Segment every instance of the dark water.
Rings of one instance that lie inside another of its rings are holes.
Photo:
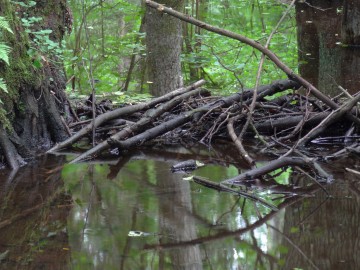
[[[224,147],[227,159],[220,152],[209,152],[205,149],[189,151],[182,149],[171,149],[162,153],[152,150],[150,154],[140,151],[120,160],[111,160],[101,164],[64,165],[65,157],[46,156],[33,165],[23,168],[14,175],[2,174],[0,181],[1,206],[0,219],[0,269],[294,269],[360,269],[360,196],[359,178],[356,174],[345,172],[344,167],[359,169],[359,161],[352,158],[331,164],[325,168],[335,175],[334,184],[324,186],[329,196],[316,184],[305,176],[287,171],[275,179],[280,185],[266,185],[265,190],[255,189],[254,193],[277,205],[280,210],[276,212],[233,195],[209,189],[192,182],[182,180],[183,175],[170,173],[170,166],[177,161],[195,157],[208,165],[196,170],[195,174],[217,181],[236,175],[243,170],[241,164],[229,165],[232,161],[231,148]],[[270,190],[284,191],[289,189],[289,184],[298,186],[300,196],[270,194]]]

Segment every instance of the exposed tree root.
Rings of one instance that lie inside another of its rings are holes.
[[[9,165],[12,170],[14,170],[18,169],[21,165],[25,164],[25,162],[20,155],[19,155],[17,150],[7,135],[5,130],[2,128],[0,128],[0,146],[4,154],[6,159],[6,163]]]

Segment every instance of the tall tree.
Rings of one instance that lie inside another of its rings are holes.
[[[3,33],[2,37],[4,42],[11,48],[9,65],[0,62],[0,77],[5,79],[9,93],[1,92],[0,97],[2,101],[0,105],[0,154],[9,166],[14,169],[25,163],[26,159],[32,157],[37,151],[46,149],[52,144],[60,141],[67,137],[66,129],[62,122],[60,112],[66,112],[66,98],[64,94],[65,84],[65,78],[58,52],[62,49],[60,43],[66,31],[66,25],[70,27],[71,21],[65,0],[60,0],[15,2],[7,0],[0,0],[0,15],[8,20],[15,34]]]
[[[160,96],[179,87],[181,87],[183,82],[181,72],[181,65],[180,58],[182,43],[182,25],[181,21],[175,18],[161,12],[161,10],[155,10],[147,7],[146,14],[146,35],[148,79],[150,82],[150,91],[153,95]],[[181,11],[184,6],[184,0],[176,1],[170,0],[166,0],[161,2],[166,6]]]

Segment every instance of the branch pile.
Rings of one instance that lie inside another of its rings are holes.
[[[240,186],[246,181],[261,178],[272,171],[289,166],[310,168],[318,178],[314,178],[315,182],[320,179],[329,182],[333,178],[319,164],[320,160],[336,158],[349,152],[356,154],[360,153],[358,142],[360,137],[356,135],[360,120],[357,116],[357,104],[360,99],[360,94],[342,99],[331,99],[303,78],[295,73],[288,67],[266,46],[238,34],[212,26],[152,1],[147,0],[146,5],[199,27],[247,44],[258,50],[275,64],[290,78],[274,82],[270,85],[261,86],[241,91],[228,97],[213,97],[208,90],[202,88],[206,81],[201,80],[187,87],[178,89],[148,102],[125,106],[111,111],[104,111],[99,103],[96,107],[99,115],[92,120],[71,124],[75,128],[82,127],[78,130],[72,129],[73,135],[65,141],[54,146],[49,152],[53,152],[72,147],[81,139],[86,137],[98,140],[95,145],[74,159],[72,163],[88,160],[101,155],[105,152],[121,156],[126,150],[146,145],[186,144],[199,142],[210,146],[220,139],[233,142],[242,157],[251,169],[235,178],[225,180],[218,184],[195,176],[194,181],[205,186],[220,190],[240,194],[238,190],[233,190],[232,186]],[[255,137],[262,145],[262,149],[278,159],[258,169],[256,162],[248,153],[242,140]],[[334,153],[324,156],[305,148],[310,143],[317,145],[332,144],[339,144],[344,147]],[[274,209],[259,198],[246,194],[241,196],[254,200]]]
[[[276,152],[271,150],[274,155],[279,155],[286,149],[300,149],[311,141],[321,144],[332,142],[331,138],[314,140],[317,136],[322,135],[335,136],[332,143],[338,143],[342,138],[348,142],[355,141],[356,137],[345,132],[352,126],[353,122],[347,120],[346,113],[351,113],[352,109],[360,97],[360,94],[346,102],[336,110],[332,110],[317,99],[299,94],[296,90],[300,87],[299,83],[293,80],[288,79],[275,82],[269,85],[259,87],[255,106],[256,110],[250,115],[249,106],[253,100],[254,89],[250,89],[242,91],[227,97],[212,97],[207,89],[202,88],[205,82],[201,80],[185,88],[181,88],[145,103],[125,106],[98,115],[93,122],[85,121],[72,124],[74,134],[65,141],[54,146],[49,152],[54,152],[71,147],[82,138],[91,136],[91,131],[95,126],[97,142],[96,146],[86,151],[71,162],[77,162],[91,159],[100,155],[105,151],[119,155],[127,149],[143,145],[166,144],[185,144],[200,142],[209,146],[217,139],[229,140],[237,144],[244,138],[258,138],[264,145],[263,149],[271,149],[275,144],[283,148]],[[273,96],[285,91],[290,92],[277,98]],[[251,124],[244,130],[244,126],[249,117]],[[75,129],[82,125],[81,129],[76,132]],[[243,156],[247,160],[245,148]],[[249,162],[250,167],[255,164]]]

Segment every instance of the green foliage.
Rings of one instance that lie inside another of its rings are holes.
[[[4,61],[8,66],[10,64],[9,60],[9,56],[11,49],[10,47],[6,45],[3,41],[3,35],[1,32],[0,38],[1,36],[0,43],[0,60]],[[11,28],[10,27],[9,23],[6,19],[5,17],[0,16],[0,30],[9,32],[9,33],[13,34],[13,32]],[[7,93],[8,92],[6,83],[4,79],[0,77],[0,89],[6,92]],[[0,102],[2,103],[1,99]]]
[[[11,50],[11,48],[3,43],[0,43],[0,60],[2,60],[7,64],[9,65],[9,54]]]
[[[3,78],[0,78],[0,89],[1,89],[7,93],[8,92],[6,83]],[[0,101],[1,103],[1,99]]]
[[[212,33],[202,30],[196,34],[192,31],[186,35],[194,51],[190,52],[184,52],[183,59],[185,64],[185,69],[188,73],[190,66],[202,69],[203,77],[205,73],[215,83],[213,87],[218,90],[219,94],[226,94],[239,91],[242,87],[249,88],[254,87],[258,67],[261,54],[249,46],[244,45],[237,41],[222,37],[217,34]],[[281,17],[286,7],[277,1],[245,1],[229,0],[225,1],[209,0],[200,10],[200,19],[215,26],[235,32],[255,40],[264,45],[269,35]],[[297,47],[294,14],[293,10],[274,36],[270,44],[270,49],[276,53],[287,65],[296,71],[297,63]],[[287,77],[271,62],[266,60],[263,70],[261,83],[266,84],[272,81]],[[193,13],[191,5],[187,9],[189,13]],[[186,77],[189,81],[192,78]]]
[[[36,5],[36,2],[34,1],[27,1],[26,3],[22,1],[11,1],[12,3],[20,6],[26,8],[32,7]]]
[[[63,60],[63,53],[62,44],[53,41],[50,37],[53,31],[50,29],[38,29],[38,24],[43,21],[43,17],[37,17],[31,16],[25,11],[31,8],[35,6],[37,2],[31,1],[27,3],[23,2],[12,2],[24,8],[24,12],[20,15],[22,16],[21,21],[26,33],[28,33],[31,38],[31,45],[28,51],[29,56],[33,58],[33,66],[36,68],[42,68],[41,60],[46,56],[52,56],[50,57],[46,57],[47,61],[50,59],[55,57],[56,59]]]
[[[90,61],[91,60],[93,78],[96,80],[95,86],[97,93],[113,93],[123,89],[132,55],[136,57],[134,70],[132,75],[132,79],[129,86],[129,90],[138,92],[141,88],[141,78],[144,65],[145,47],[143,43],[145,35],[139,32],[143,10],[140,4],[136,1],[119,0],[111,1],[105,1],[100,5],[88,0],[84,0],[87,26],[87,30],[89,35],[89,40],[86,39],[85,28],[82,9],[82,1],[76,0],[69,1],[73,14],[74,19],[73,24],[73,31],[66,41],[65,62],[66,72],[69,78],[73,76],[76,78],[76,83],[75,88],[69,90],[79,94],[86,94],[91,91],[89,75]],[[120,99],[126,98],[127,93],[124,94]],[[90,50],[91,59],[89,59],[89,54],[88,50]]]
[[[139,31],[145,8],[135,1],[116,0],[99,4],[89,0],[71,0],[69,3],[73,12],[74,21],[72,34],[67,38],[65,55],[66,71],[69,78],[75,76],[75,84],[70,91],[81,94],[86,94],[90,92],[89,75],[90,59],[92,61],[93,77],[99,82],[95,84],[97,93],[117,92],[123,90],[129,67],[131,57],[135,55],[135,63],[128,91],[136,93],[142,92],[146,87],[144,76],[144,72],[146,53],[144,43],[145,34]],[[181,57],[186,84],[200,78],[204,78],[214,83],[211,87],[219,94],[224,95],[235,92],[244,87],[253,87],[261,54],[250,47],[233,40],[203,30],[199,30],[189,25],[184,40],[190,44],[191,51],[185,45]],[[265,44],[266,40],[287,7],[276,0],[267,1],[210,0],[201,3],[198,11],[199,19],[211,24],[243,35]],[[293,10],[272,39],[270,47],[287,65],[296,71],[297,63],[297,50],[294,12]],[[271,61],[266,60],[261,83],[265,84],[286,77]],[[197,12],[189,1],[184,11],[194,16]],[[86,40],[82,3],[84,3],[89,40]],[[197,78],[190,76],[191,69],[197,69]],[[126,91],[119,99],[129,96]],[[91,51],[89,60],[88,47]]]
[[[13,34],[13,32],[10,26],[8,21],[7,21],[5,17],[0,16],[0,29],[5,30]]]

